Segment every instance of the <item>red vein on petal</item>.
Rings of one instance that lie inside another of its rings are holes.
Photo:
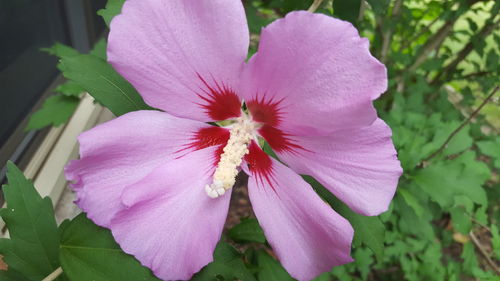
[[[248,147],[249,153],[245,156],[245,160],[248,164],[248,168],[252,174],[256,177],[258,182],[263,186],[264,184],[264,180],[268,182],[274,192],[275,190],[273,183],[274,179],[273,163],[271,158],[259,147],[255,141],[252,141]]]
[[[308,150],[297,144],[291,139],[291,135],[284,132],[279,129],[269,126],[265,125],[258,130],[259,134],[266,140],[273,150],[277,152],[288,152],[294,154],[298,154],[299,150],[308,151]]]
[[[259,99],[258,95],[246,103],[247,107],[251,114],[254,121],[268,125],[273,127],[278,125],[282,120],[282,109],[280,105],[283,100],[275,101],[271,98],[271,99],[266,100],[264,95]]]
[[[216,167],[218,163],[223,152],[223,148],[227,143],[229,139],[230,135],[230,131],[221,127],[214,126],[202,128],[194,133],[193,137],[190,138],[191,142],[185,144],[183,148],[175,152],[178,153],[183,151],[187,152],[175,158],[180,158],[187,154],[190,151],[194,151],[213,146],[218,146],[214,154],[213,162],[213,166]]]
[[[230,131],[224,128],[215,126],[205,127],[200,129],[190,138],[190,142],[183,146],[185,147],[176,152],[184,151],[189,149],[198,150],[208,147],[223,144],[225,145],[229,139],[230,135]]]
[[[197,74],[198,77],[207,89],[199,87],[201,92],[196,94],[207,103],[203,104],[198,103],[198,105],[205,109],[205,111],[209,117],[216,121],[220,121],[241,116],[241,101],[233,90],[228,86],[223,83],[224,82],[218,83],[214,78],[215,87],[209,85],[207,81],[198,73]]]

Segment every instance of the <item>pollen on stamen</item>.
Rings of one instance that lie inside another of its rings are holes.
[[[236,119],[236,122],[230,130],[230,136],[221,156],[214,174],[212,184],[204,186],[209,197],[214,198],[221,196],[235,184],[235,180],[238,173],[238,167],[241,165],[243,157],[249,152],[248,147],[253,137],[253,134],[255,130],[255,124],[246,114],[242,114],[242,116]]]

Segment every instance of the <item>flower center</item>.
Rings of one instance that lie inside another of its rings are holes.
[[[221,156],[214,174],[212,184],[204,186],[208,196],[212,198],[216,198],[222,195],[234,185],[236,177],[238,173],[238,168],[241,164],[243,157],[249,152],[248,147],[254,135],[256,125],[249,115],[242,113],[241,115],[232,126],[230,130],[230,137],[226,145],[223,149]]]

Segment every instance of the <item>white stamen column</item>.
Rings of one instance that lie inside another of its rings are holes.
[[[224,194],[226,190],[232,188],[235,183],[235,179],[238,173],[238,168],[241,164],[243,158],[249,151],[248,146],[253,136],[253,133],[255,129],[255,124],[247,114],[242,113],[242,116],[237,118],[235,123],[230,130],[230,137],[227,144],[224,148],[221,157],[214,174],[212,184],[204,186],[208,196],[212,198],[215,198]]]

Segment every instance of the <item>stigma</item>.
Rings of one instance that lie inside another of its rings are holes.
[[[216,198],[224,194],[228,190],[232,188],[235,183],[236,177],[238,173],[238,167],[241,165],[243,157],[249,152],[248,147],[253,137],[256,127],[256,126],[251,117],[244,113],[242,113],[240,117],[237,118],[235,123],[231,126],[229,140],[224,148],[214,174],[212,184],[205,186],[205,190],[208,196],[212,198]]]

